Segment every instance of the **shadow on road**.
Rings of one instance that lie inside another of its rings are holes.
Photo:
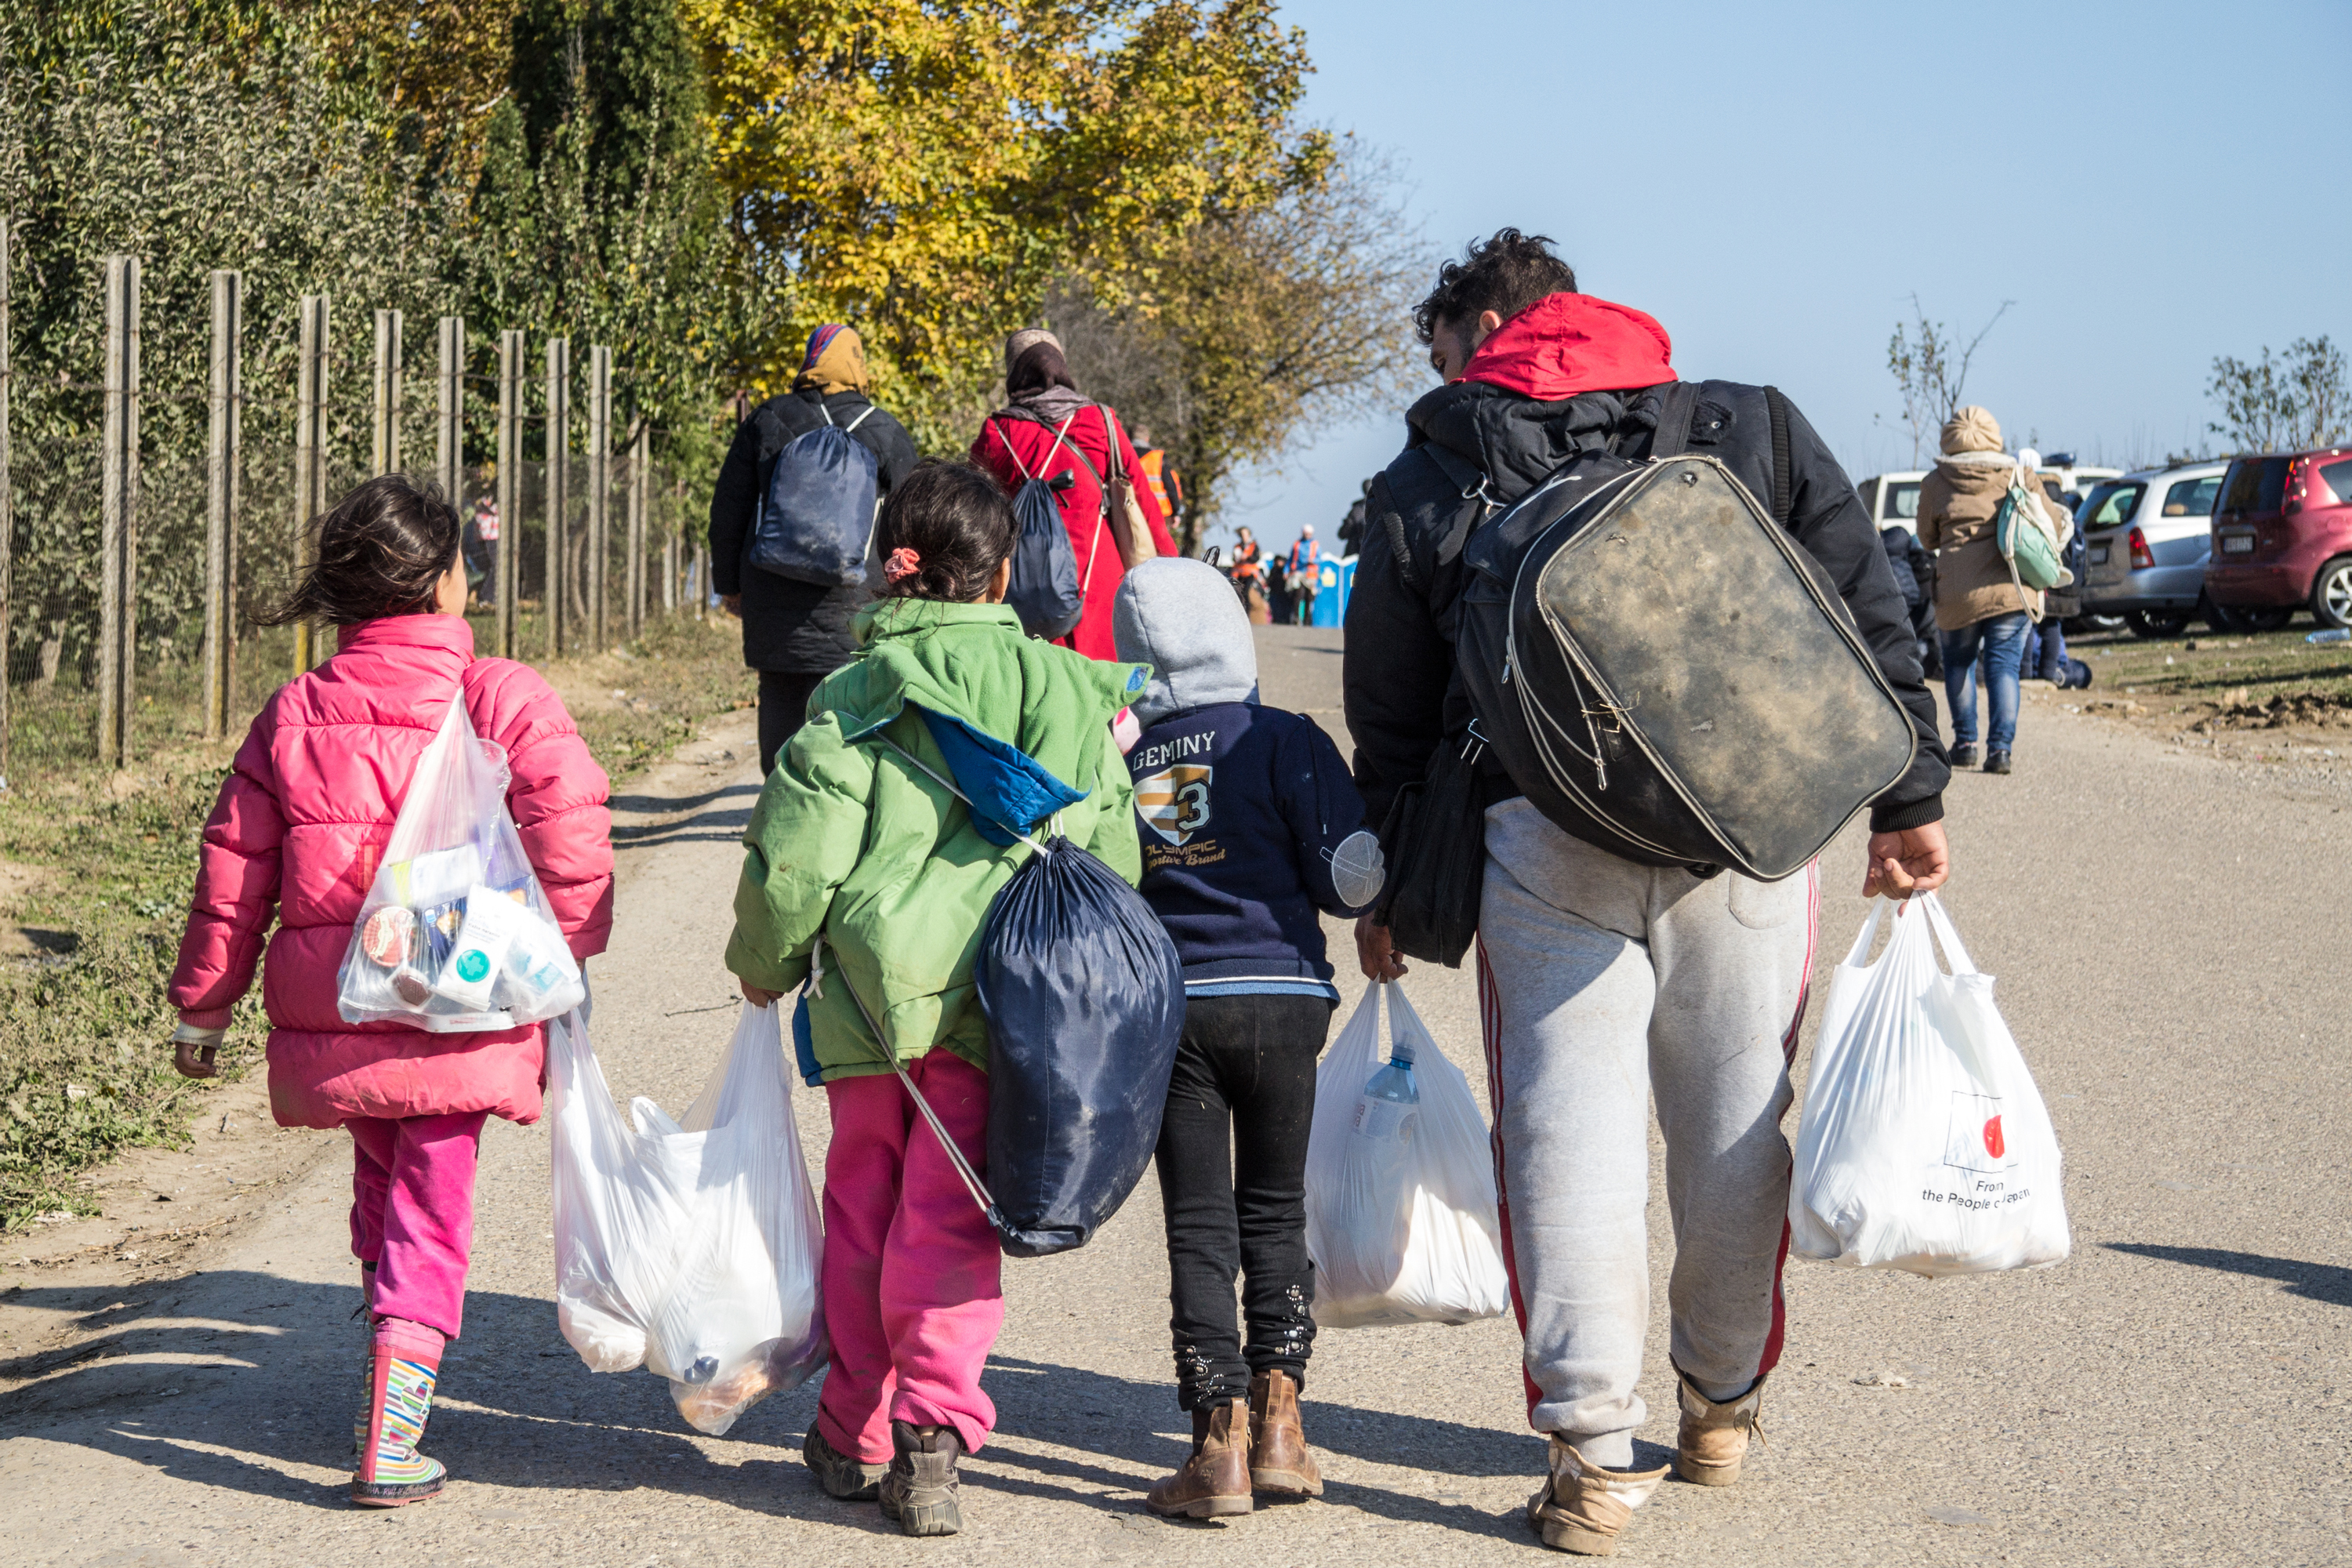
[[[0,1360],[0,1379],[26,1382],[0,1397],[0,1435],[27,1432],[117,1455],[194,1485],[341,1510],[352,1421],[361,1407],[365,1332],[351,1317],[358,1290],[226,1269],[141,1287],[25,1289],[13,1303],[55,1310],[94,1337],[64,1350]],[[824,1497],[795,1457],[814,1413],[817,1382],[771,1398],[744,1415],[728,1440],[775,1446],[776,1458],[719,1463],[703,1455],[656,1376],[590,1373],[559,1337],[549,1300],[479,1291],[467,1296],[465,1332],[446,1357],[426,1447],[464,1481],[519,1489],[650,1490],[711,1500],[757,1513],[887,1531],[877,1510]],[[974,1489],[1084,1505],[1114,1516],[1140,1510],[1139,1492],[1182,1458],[1187,1418],[1174,1408],[1171,1385],[998,1355],[986,1373],[1003,1436],[1025,1441],[988,1447]],[[1542,1465],[1527,1435],[1315,1401],[1304,1405],[1311,1442],[1334,1456],[1426,1473],[1531,1477]],[[1326,1499],[1387,1519],[1425,1521],[1481,1534],[1510,1534],[1514,1522],[1441,1500],[1349,1481],[1331,1479]]]
[[[632,814],[663,815],[668,819],[646,823],[616,822],[611,831],[616,851],[642,849],[679,842],[738,842],[748,826],[761,788],[757,784],[739,784],[677,797],[635,795],[614,797],[611,804],[614,815],[625,817]]]
[[[1001,1467],[1027,1469],[1040,1479],[1024,1482],[1002,1475],[989,1478],[989,1487],[1123,1513],[1140,1510],[1139,1497],[1110,1497],[1054,1483],[1056,1479],[1138,1492],[1178,1464],[1190,1445],[1173,1434],[1189,1428],[1189,1417],[1175,1407],[1173,1383],[1143,1382],[1072,1367],[994,1354],[989,1362],[988,1389],[998,1408],[1000,1433],[1127,1463],[1117,1469],[1071,1458],[992,1447],[982,1455]],[[1309,1394],[1300,1404],[1310,1444],[1325,1452],[1414,1471],[1481,1477],[1538,1475],[1544,1460],[1528,1435],[1321,1402]],[[1470,1533],[1514,1538],[1524,1530],[1514,1516],[1495,1517],[1443,1500],[1328,1479],[1325,1500],[1398,1521],[1423,1521]]]
[[[2131,1255],[2281,1281],[2290,1287],[2285,1293],[2337,1306],[2352,1306],[2352,1268],[2227,1249],[2135,1243],[2105,1243],[2107,1249]]]

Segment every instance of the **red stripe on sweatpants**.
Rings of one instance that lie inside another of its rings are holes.
[[[1483,1047],[1487,1073],[1493,1125],[1490,1134],[1502,1250],[1512,1308],[1524,1342],[1528,1319],[1517,1268],[1507,1182],[1502,1128],[1504,1093],[1500,1054],[1501,1005],[1482,936],[1477,939],[1477,969]],[[1532,1426],[1533,1409],[1541,1400],[1541,1391],[1527,1370],[1523,1356],[1522,1373]]]
[[[1792,1068],[1802,1023],[1809,1005],[1811,972],[1817,944],[1820,907],[1819,868],[1817,861],[1807,868],[1809,889],[1808,940],[1799,994],[1791,1021],[1782,1039],[1784,1062]],[[1771,1322],[1755,1375],[1759,1378],[1776,1368],[1785,1345],[1786,1314],[1782,1279],[1793,1236],[1785,1213],[1785,1194],[1783,1220],[1773,1273]]]

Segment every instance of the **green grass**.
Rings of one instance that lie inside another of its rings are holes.
[[[0,959],[0,1230],[15,1229],[43,1211],[89,1212],[75,1179],[92,1165],[130,1146],[184,1144],[192,1100],[204,1090],[171,1071],[167,1039],[175,1020],[163,997],[192,888],[199,834],[249,717],[285,675],[289,652],[283,634],[264,634],[243,649],[232,737],[216,742],[200,738],[194,670],[183,668],[142,677],[131,767],[116,774],[95,764],[93,700],[76,687],[25,690],[16,705],[9,787],[0,795],[0,858],[15,897],[6,933],[26,927],[49,952]],[[754,679],[741,666],[737,622],[659,620],[628,650],[544,665],[600,763],[616,781],[666,756],[703,717],[751,701]],[[227,1079],[260,1063],[266,1031],[257,984],[236,1011],[221,1060]]]
[[[2309,645],[2305,639],[2312,629],[2307,624],[2273,633],[2199,635],[2146,642],[2125,636],[2074,643],[2069,651],[2092,666],[2095,678],[2091,699],[2133,697],[2150,708],[2186,718],[2213,717],[2225,723],[2261,724],[2278,712],[2294,714],[2299,721],[2321,721],[2338,710],[2352,710],[2352,644]]]

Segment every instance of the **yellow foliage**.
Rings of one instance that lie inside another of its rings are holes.
[[[1289,121],[1307,68],[1303,35],[1277,26],[1268,0],[680,0],[704,52],[716,168],[737,226],[772,277],[790,282],[789,325],[751,361],[755,386],[780,389],[796,365],[799,336],[821,321],[847,321],[861,331],[883,395],[930,449],[960,447],[986,402],[1002,333],[1031,321],[1054,279],[1083,274],[1104,299],[1127,299],[1133,281],[1208,215],[1248,210],[1323,174],[1328,141]]]

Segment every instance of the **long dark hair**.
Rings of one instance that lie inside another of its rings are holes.
[[[968,462],[926,459],[892,491],[879,516],[879,551],[886,563],[901,548],[913,551],[917,564],[912,574],[881,585],[883,596],[913,597],[959,603],[974,601],[987,589],[998,566],[1011,552],[1018,531],[1010,500],[993,475]]]
[[[463,537],[457,515],[436,485],[394,473],[368,480],[349,492],[335,507],[316,520],[311,531],[312,563],[290,594],[278,605],[252,617],[258,626],[278,626],[300,621],[340,627],[389,616],[420,613],[432,608],[436,584],[457,559]]]

